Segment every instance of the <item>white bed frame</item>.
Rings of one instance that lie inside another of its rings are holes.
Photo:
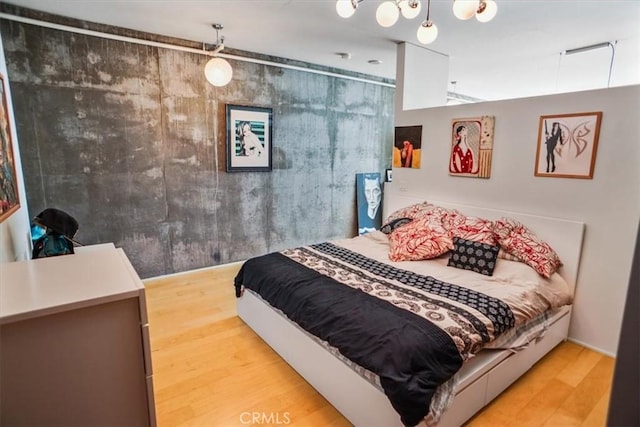
[[[309,337],[297,327],[273,310],[271,306],[249,292],[245,292],[243,296],[237,299],[238,316],[266,342],[354,425],[366,427],[379,426],[402,426],[399,416],[383,393]],[[439,426],[458,427],[491,401],[559,343],[567,339],[571,309],[568,305],[554,315],[550,327],[543,338],[517,353],[506,350],[484,350],[464,364],[460,372],[460,380],[454,401],[441,420]],[[508,216],[516,219],[529,227],[542,239],[550,243],[565,264],[560,272],[574,289],[577,277],[584,230],[584,224],[580,222],[449,203],[429,201],[443,207],[454,208],[467,215],[493,219]],[[385,216],[396,209],[423,201],[408,196],[397,196],[390,200],[385,198]]]

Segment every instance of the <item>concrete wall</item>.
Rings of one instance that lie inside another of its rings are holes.
[[[32,216],[47,207],[56,207],[73,215],[81,225],[76,239],[85,244],[112,242],[124,249],[143,278],[241,260],[278,249],[356,234],[355,173],[384,170],[389,164],[393,127],[394,89],[386,86],[230,59],[235,77],[225,88],[214,88],[205,81],[203,71],[208,56],[84,35],[3,20],[2,33],[17,122],[29,208]],[[226,103],[273,107],[273,172],[225,173],[225,107]]]
[[[415,170],[398,168],[393,170],[393,191],[434,200],[448,201],[582,221],[586,226],[570,334],[573,340],[608,354],[616,354],[640,214],[640,153],[638,112],[640,108],[640,85],[520,99],[407,111],[396,114],[396,126],[422,125],[422,168]],[[535,177],[534,173],[539,117],[543,115],[586,112],[599,111],[603,113],[593,179]],[[495,125],[491,177],[484,179],[449,176],[448,171],[452,119],[495,115]]]
[[[29,259],[31,255],[30,224],[27,206],[27,200],[22,172],[19,146],[16,131],[16,127],[12,105],[13,105],[11,90],[7,76],[7,70],[3,47],[2,38],[0,34],[0,73],[4,76],[5,82],[5,89],[7,97],[7,108],[9,116],[9,122],[11,134],[18,186],[20,205],[19,209],[12,214],[0,224],[0,263]]]

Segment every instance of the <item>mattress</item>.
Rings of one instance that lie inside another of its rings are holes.
[[[523,336],[534,337],[541,332],[532,332],[526,325],[536,324],[543,330],[546,311],[572,302],[569,287],[559,275],[544,279],[524,264],[511,261],[498,262],[493,276],[485,276],[469,271],[448,267],[446,257],[431,260],[394,263],[388,260],[388,246],[385,234],[376,232],[362,236],[302,247],[254,258],[246,262],[236,278],[237,296],[245,287],[256,293],[366,378],[385,392],[405,425],[415,425],[430,413],[430,407],[444,405],[455,384],[455,374],[466,360],[488,345],[508,346]],[[518,330],[517,335],[508,331]]]

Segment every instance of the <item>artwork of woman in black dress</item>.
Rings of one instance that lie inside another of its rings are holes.
[[[546,152],[547,150],[546,161],[547,162],[546,171],[547,173],[551,172],[555,172],[556,168],[555,161],[555,154],[554,152],[558,144],[558,143],[563,144],[562,135],[562,131],[559,122],[553,122],[552,126],[551,133],[545,132],[546,140],[545,138]],[[546,121],[545,126],[546,128]]]

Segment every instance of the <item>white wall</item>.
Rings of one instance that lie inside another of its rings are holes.
[[[447,93],[449,70],[449,56],[425,48],[408,43],[399,43],[397,49],[397,60],[395,105],[396,111],[442,106],[447,104]]]
[[[421,169],[394,169],[392,190],[429,199],[463,203],[584,221],[586,228],[570,334],[571,339],[608,354],[616,354],[640,213],[640,85],[539,97],[407,111],[396,113],[395,126],[423,125]],[[579,179],[535,177],[534,171],[539,115],[603,111],[603,116],[593,179]],[[494,115],[496,119],[491,179],[484,179],[449,176],[448,169],[451,119]]]
[[[13,150],[16,162],[16,170],[19,190],[20,208],[0,224],[0,263],[29,259],[31,256],[30,227],[23,176],[15,124],[10,90],[1,35],[0,38],[0,73],[4,76],[11,130],[11,135],[13,143]]]

